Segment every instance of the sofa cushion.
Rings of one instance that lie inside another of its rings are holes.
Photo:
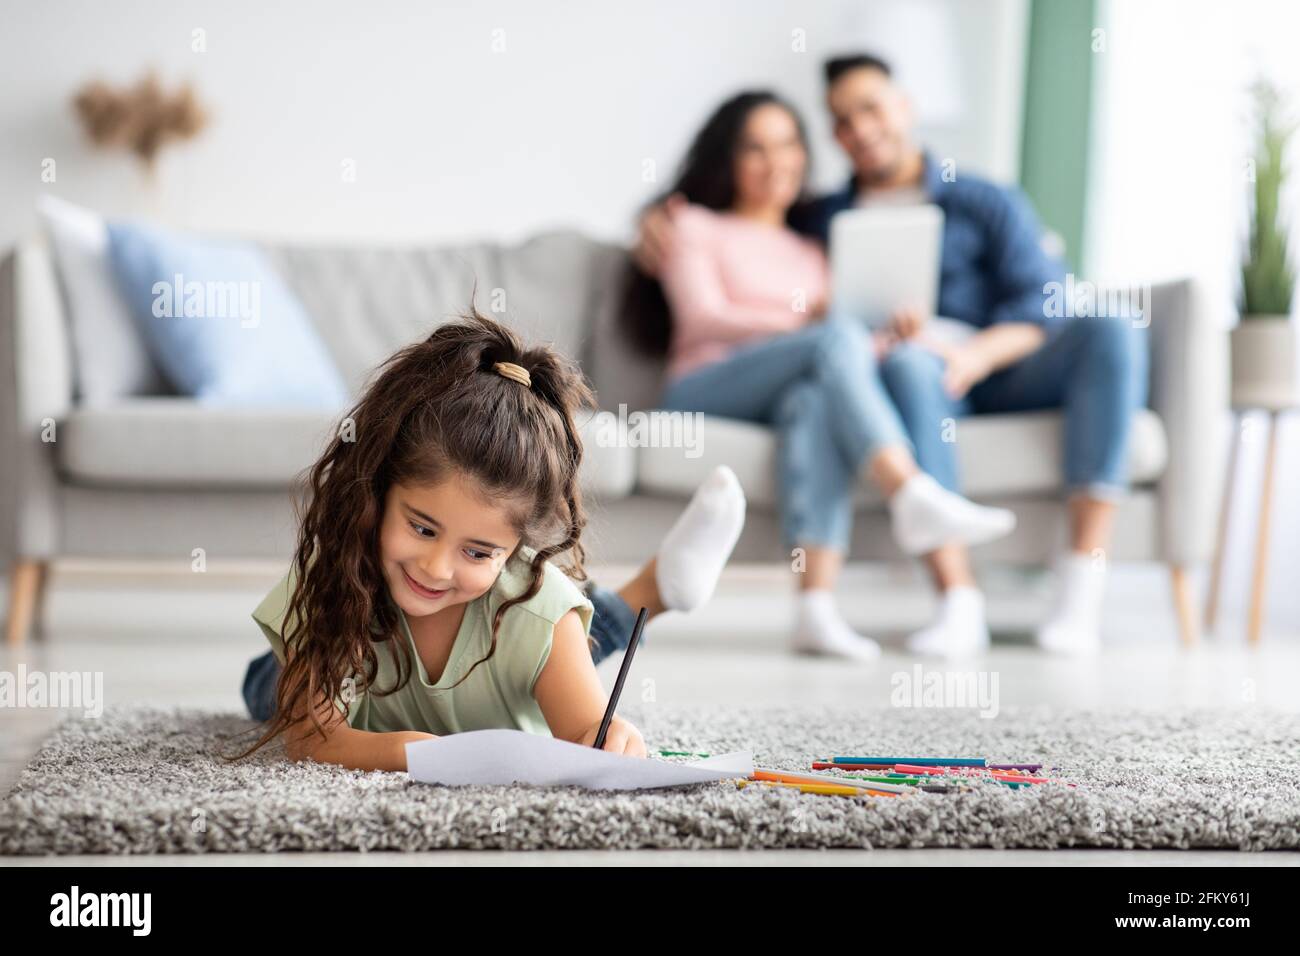
[[[354,395],[359,393],[370,373],[394,352],[426,337],[435,328],[466,312],[472,303],[482,313],[511,325],[529,344],[550,343],[575,361],[581,361],[590,321],[594,263],[608,257],[607,247],[574,231],[557,231],[537,236],[515,245],[476,243],[436,246],[355,246],[263,244],[262,249],[304,305]]]
[[[98,213],[47,194],[37,199],[37,208],[56,255],[57,269],[66,306],[75,361],[77,387],[80,400],[88,405],[109,402],[128,395],[165,394],[172,390],[152,358],[145,342],[117,285],[109,258],[109,235],[106,222]]]
[[[322,452],[339,416],[316,411],[287,408],[252,411],[205,407],[191,399],[178,397],[138,397],[109,405],[75,408],[66,420],[59,423],[55,443],[60,468],[70,480],[80,483],[117,486],[222,489],[286,488]],[[635,451],[616,436],[597,438],[590,414],[578,418],[584,436],[583,491],[598,497],[619,497],[629,494],[634,484]]]
[[[1020,413],[974,415],[959,419],[957,448],[963,492],[972,497],[1044,494],[1059,491],[1064,485],[1061,459],[1062,417],[1057,410]],[[717,464],[727,464],[736,472],[751,506],[775,509],[778,499],[776,480],[776,435],[772,429],[746,422],[704,415],[691,448],[638,446],[638,492],[687,497]],[[1142,408],[1135,417],[1131,440],[1130,477],[1134,484],[1149,483],[1162,475],[1168,453],[1163,426],[1155,412]],[[881,496],[865,480],[854,493],[857,504],[880,504]]]
[[[130,222],[109,223],[110,259],[122,293],[154,359],[180,392],[212,406],[304,407],[338,411],[347,406],[348,393],[309,316],[258,247],[243,241],[208,238]]]

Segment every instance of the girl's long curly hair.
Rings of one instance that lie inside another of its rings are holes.
[[[388,597],[379,551],[379,537],[387,493],[394,484],[435,484],[454,473],[466,477],[491,498],[529,503],[511,517],[523,545],[534,549],[529,588],[501,604],[493,618],[490,650],[461,679],[494,655],[504,612],[539,593],[547,561],[568,551],[570,564],[562,569],[577,581],[586,580],[581,534],[587,522],[577,481],[583,450],[574,414],[579,408],[596,406],[593,393],[576,367],[550,347],[526,348],[511,329],[471,309],[456,322],[439,326],[424,340],[404,348],[384,362],[324,453],[300,478],[294,505],[300,528],[293,564],[297,580],[283,620],[287,659],[277,685],[275,712],[258,742],[234,759],[246,757],[304,719],[324,738],[317,711],[337,700],[350,676],[372,693],[390,694],[407,684],[415,667],[409,647],[398,639],[398,609]],[[401,650],[394,688],[372,688],[379,664],[376,644],[391,641]],[[496,362],[511,362],[529,371],[531,388],[494,371]]]

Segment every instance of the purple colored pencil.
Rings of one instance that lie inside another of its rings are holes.
[[[987,769],[994,770],[1021,770],[1033,772],[1042,769],[1042,764],[989,764]]]

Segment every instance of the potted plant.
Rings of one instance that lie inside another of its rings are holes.
[[[1296,272],[1288,254],[1287,224],[1280,214],[1286,181],[1285,152],[1296,126],[1284,118],[1281,97],[1273,84],[1262,80],[1255,85],[1256,134],[1253,164],[1253,191],[1248,244],[1242,265],[1242,319],[1231,334],[1232,370],[1232,402],[1235,407],[1281,409],[1297,404],[1295,325],[1289,320]]]

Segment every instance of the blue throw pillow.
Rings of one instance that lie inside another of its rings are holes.
[[[338,410],[348,403],[347,388],[304,309],[259,248],[247,242],[200,238],[133,223],[108,223],[110,262],[129,309],[157,363],[181,392],[208,404],[227,406],[295,406]]]

